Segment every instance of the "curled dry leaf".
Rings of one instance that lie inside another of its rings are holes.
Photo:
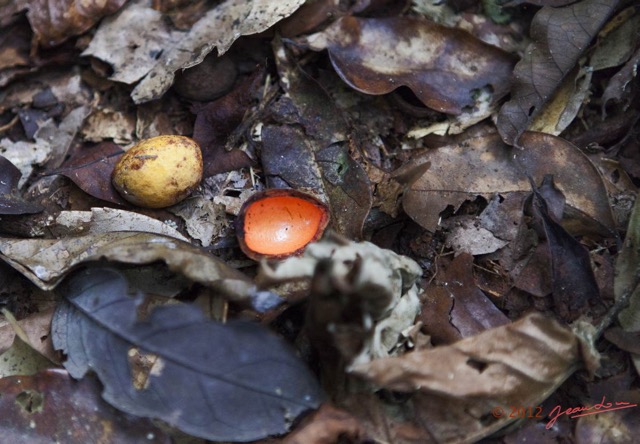
[[[457,145],[448,146],[429,151],[423,156],[422,161],[431,163],[431,167],[409,186],[403,197],[403,206],[408,215],[426,229],[433,231],[437,228],[440,214],[449,204],[456,210],[466,200],[472,200],[479,195],[489,198],[495,193],[503,193],[530,191],[529,174],[538,184],[546,174],[553,174],[556,184],[564,193],[569,208],[565,213],[565,219],[570,208],[575,209],[578,214],[562,223],[572,227],[571,232],[580,231],[594,219],[598,229],[611,230],[615,227],[607,193],[599,172],[579,149],[563,139],[541,133],[526,132],[520,140],[525,150],[515,152],[501,141],[498,135],[490,135],[467,140]]]
[[[380,387],[395,391],[413,393],[405,408],[411,422],[426,430],[439,442],[471,443],[500,429],[513,420],[506,415],[498,418],[491,411],[497,407],[508,409],[512,405],[537,405],[545,399],[581,365],[583,350],[579,339],[570,330],[539,314],[532,314],[516,322],[492,329],[449,345],[426,350],[415,351],[399,357],[382,358],[353,368],[352,373]]]
[[[366,362],[375,357],[386,356],[397,346],[401,332],[412,326],[419,309],[419,289],[417,282],[422,273],[420,266],[409,258],[378,247],[368,242],[351,242],[334,235],[308,245],[302,257],[292,257],[272,266],[262,262],[258,281],[264,285],[299,280],[311,280],[311,299],[308,317],[309,331],[315,346],[331,354],[338,348],[347,362]]]
[[[511,100],[503,105],[500,111],[497,123],[498,129],[506,144],[520,146],[519,138],[535,117],[552,98],[556,90],[561,84],[563,79],[575,66],[578,60],[588,48],[591,41],[613,12],[618,1],[585,0],[561,8],[543,7],[536,15],[532,23],[530,32],[533,42],[527,50],[524,57],[516,66],[513,73],[513,84]]]
[[[230,267],[220,260],[185,242],[156,234],[133,232],[111,232],[59,239],[20,239],[0,238],[0,257],[39,287],[46,290],[54,288],[72,268],[86,262],[105,260],[130,264],[148,264],[158,261],[165,262],[172,271],[182,274],[192,281],[214,289],[234,301],[246,301],[253,293],[254,285],[244,274]]]
[[[48,358],[50,361],[55,362],[59,359],[53,349],[50,336],[51,319],[53,314],[53,308],[49,308],[33,314],[17,322],[19,327],[23,330],[29,343],[42,355]],[[6,323],[0,327],[0,352],[3,352],[10,348],[16,335],[15,331],[11,324]]]
[[[99,396],[101,386],[95,377],[87,377],[80,381],[73,380],[66,371],[59,369],[43,371],[33,376],[15,376],[0,379],[0,427],[3,439],[7,442],[27,442],[32,443],[57,442],[68,442],[71,436],[75,442],[117,442],[123,444],[133,444],[143,442],[151,444],[168,444],[172,441],[170,437],[146,419],[136,418],[118,411],[101,400]]]
[[[281,20],[289,16],[304,3],[304,0],[289,0],[276,2],[265,0],[226,0],[212,9],[194,25],[181,40],[170,48],[165,49],[159,58],[158,62],[136,87],[131,95],[135,103],[142,103],[159,98],[167,91],[172,84],[177,70],[191,67],[200,63],[209,52],[216,48],[218,55],[224,54],[238,37],[262,32]]]
[[[323,31],[300,41],[315,50],[328,49],[333,66],[344,81],[357,90],[370,94],[386,94],[403,85],[408,86],[425,105],[438,111],[450,114],[460,114],[464,108],[475,106],[474,96],[483,88],[491,87],[494,102],[508,93],[508,81],[514,62],[509,54],[497,48],[484,43],[462,30],[448,28],[432,22],[405,17],[378,19],[364,19],[353,17],[343,17]]]
[[[49,47],[57,45],[73,36],[81,34],[89,29],[103,17],[115,13],[127,0],[34,0],[27,3],[29,9],[27,16],[38,41],[42,46]]]
[[[119,272],[107,268],[88,268],[73,276],[63,288],[66,299],[58,308],[51,323],[54,348],[64,351],[68,358],[63,364],[74,378],[81,378],[90,370],[95,371],[104,385],[103,398],[113,406],[130,414],[161,419],[189,434],[215,441],[248,441],[286,432],[293,421],[302,413],[318,406],[323,395],[314,376],[283,340],[260,325],[241,321],[230,321],[224,324],[207,319],[197,306],[186,304],[174,304],[157,307],[143,320],[137,319],[137,310],[143,294],[131,298],[128,282]]]

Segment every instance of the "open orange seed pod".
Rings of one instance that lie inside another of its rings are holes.
[[[312,196],[292,189],[273,189],[253,194],[241,208],[236,223],[236,230],[239,243],[242,250],[247,256],[255,260],[263,258],[272,258],[279,259],[302,253],[307,244],[319,239],[328,225],[329,219],[329,211],[327,206]]]

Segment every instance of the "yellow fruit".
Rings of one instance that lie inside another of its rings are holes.
[[[135,205],[150,208],[161,208],[173,205],[186,198],[201,181],[203,172],[203,164],[201,151],[199,145],[193,140],[185,136],[165,135],[144,140],[128,150],[117,163],[112,174],[112,183],[123,198]]]

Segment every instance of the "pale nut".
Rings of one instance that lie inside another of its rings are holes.
[[[128,150],[117,163],[112,174],[112,182],[114,187],[126,200],[135,205],[148,208],[163,208],[176,204],[188,196],[198,185],[202,179],[203,169],[202,153],[198,144],[190,138],[183,136],[165,135],[143,140]]]

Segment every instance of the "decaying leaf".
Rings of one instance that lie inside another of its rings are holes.
[[[465,107],[474,107],[476,93],[486,87],[491,87],[494,102],[508,93],[508,81],[513,64],[511,57],[500,49],[486,44],[463,31],[442,26],[432,22],[405,17],[374,19],[343,17],[323,31],[300,41],[315,50],[328,49],[334,67],[343,80],[355,89],[370,94],[386,94],[403,85],[408,86],[425,105],[441,112],[459,115]]]
[[[20,329],[24,332],[29,344],[42,355],[46,357],[52,362],[56,362],[58,360],[51,344],[50,331],[53,308],[49,308],[29,316],[17,322]],[[16,333],[11,324],[7,323],[0,327],[0,353],[9,349],[13,343]]]
[[[65,352],[69,359],[63,363],[73,377],[81,379],[90,369],[96,372],[104,386],[103,397],[113,406],[130,414],[161,419],[192,435],[215,441],[247,441],[286,432],[294,419],[302,413],[318,406],[322,395],[315,378],[283,341],[258,325],[235,320],[223,324],[206,319],[200,310],[193,305],[175,304],[156,307],[145,320],[136,320],[138,298],[129,296],[127,280],[113,269],[89,268],[72,277],[64,290],[66,301],[59,306],[53,319],[52,332],[55,347]],[[137,354],[151,359],[152,365],[145,370],[138,367],[136,375],[129,359]]]
[[[588,48],[590,42],[614,11],[618,1],[584,0],[561,8],[543,7],[536,15],[532,23],[530,32],[533,42],[527,50],[523,58],[516,66],[513,73],[512,99],[503,105],[500,111],[497,123],[498,129],[506,144],[521,146],[520,137],[528,128],[532,120],[552,97],[564,78],[575,66],[578,60]]]
[[[495,193],[521,192],[530,190],[527,174],[539,183],[545,174],[552,174],[558,187],[562,190],[567,200],[568,207],[576,209],[579,214],[574,215],[565,213],[564,224],[571,228],[570,232],[579,232],[589,226],[589,219],[595,220],[600,226],[610,230],[614,228],[614,224],[607,193],[598,171],[584,154],[573,145],[560,138],[540,133],[527,132],[523,135],[520,142],[526,150],[514,151],[502,142],[497,135],[492,135],[469,139],[457,145],[448,146],[429,151],[420,159],[424,162],[431,162],[431,167],[419,178],[410,185],[403,198],[403,207],[410,217],[427,229],[433,231],[437,228],[440,213],[450,205],[456,210],[466,200],[472,200],[479,195],[489,197]]]
[[[8,376],[17,375],[31,375],[48,368],[52,367],[54,364],[31,345],[30,340],[11,313],[3,308],[2,313],[16,333],[11,347],[0,355],[0,379]]]
[[[291,257],[273,266],[262,262],[258,279],[263,285],[298,280],[311,280],[311,290],[308,323],[309,335],[313,337],[321,353],[333,354],[339,351],[346,363],[365,362],[377,357],[390,355],[401,341],[401,333],[412,326],[419,309],[419,289],[417,282],[423,271],[413,260],[367,242],[350,242],[334,235],[317,242],[308,245],[302,257]]]
[[[238,37],[262,32],[274,24],[293,13],[305,0],[291,0],[275,2],[264,0],[227,0],[218,5],[201,18],[177,44],[164,50],[157,63],[135,88],[132,93],[132,97],[135,103],[141,103],[156,99],[163,95],[173,83],[175,72],[180,69],[185,69],[200,63],[209,52],[216,48],[218,55],[224,54]]]
[[[129,84],[134,83],[145,75],[152,69],[161,53],[180,39],[184,33],[172,30],[165,21],[162,13],[150,7],[152,1],[129,1],[118,13],[106,18],[101,24],[88,47],[83,51],[82,55],[96,57],[112,65],[114,72],[109,78],[112,80]]]
[[[111,232],[59,239],[18,239],[0,238],[0,257],[39,287],[46,290],[54,288],[72,268],[84,263],[104,259],[116,262],[132,264],[148,264],[158,261],[165,262],[171,270],[205,286],[216,290],[235,301],[247,301],[254,289],[253,283],[242,273],[230,267],[220,260],[185,242],[156,234],[133,232]]]
[[[32,0],[23,3],[29,9],[27,16],[39,42],[42,46],[49,47],[58,45],[70,37],[81,34],[89,29],[102,18],[117,11],[127,0],[91,0],[87,1],[77,0]]]
[[[275,46],[281,87],[287,92],[287,97],[281,99],[276,107],[277,119],[283,124],[263,126],[261,137],[263,143],[262,161],[269,183],[273,186],[285,186],[309,188],[326,200],[331,211],[333,229],[351,239],[361,239],[364,221],[370,210],[372,201],[370,181],[361,164],[353,159],[352,152],[358,150],[347,141],[347,123],[341,111],[336,112],[334,102],[317,80],[311,78],[294,63],[289,52],[279,44]],[[302,129],[291,124],[296,122]]]
[[[157,234],[188,242],[186,238],[175,228],[161,221],[139,213],[124,210],[108,208],[99,208],[95,207],[88,211],[62,211],[56,218],[56,226],[51,227],[53,233],[62,236],[93,234],[104,234],[114,232],[140,232]]]
[[[19,442],[40,443],[56,441],[67,442],[71,439],[77,442],[95,443],[106,442],[129,444],[144,442],[152,444],[168,444],[172,442],[171,438],[147,419],[137,418],[118,412],[99,398],[100,384],[95,377],[87,377],[79,381],[73,380],[66,371],[60,369],[44,371],[32,376],[14,376],[0,379],[0,431],[4,440],[8,442]]]
[[[543,193],[549,195],[557,191],[551,176],[545,176],[539,189],[534,187],[532,201],[532,205],[534,216],[538,222],[542,224],[547,241],[550,253],[552,281],[552,291],[556,312],[563,319],[571,321],[588,312],[589,307],[601,302],[598,286],[593,273],[589,252],[557,222],[556,216],[551,211],[550,198],[544,198]],[[561,206],[557,213],[562,214]]]
[[[438,442],[472,443],[500,429],[513,420],[508,414],[510,406],[537,406],[545,399],[581,365],[582,355],[580,340],[568,329],[538,314],[532,314],[516,322],[488,330],[450,345],[409,353],[403,356],[383,358],[353,368],[352,373],[382,388],[413,394],[401,407],[397,421],[425,430]]]
[[[2,179],[0,182],[0,214],[28,214],[37,213],[44,210],[39,204],[27,201],[20,196],[18,192],[18,186],[22,175],[19,169],[3,156],[0,156],[0,175]]]
[[[432,337],[434,344],[448,344],[460,339],[478,334],[490,328],[502,326],[508,324],[509,320],[476,285],[473,278],[473,258],[470,254],[462,253],[449,264],[443,265],[440,260],[437,274],[432,284],[425,289],[424,303],[421,309],[420,318],[424,323],[423,331]]]
[[[362,231],[364,222],[370,210],[372,201],[371,185],[368,177],[361,165],[352,158],[347,144],[333,144],[316,153],[316,160],[321,170],[325,189],[329,199],[335,229],[343,235],[351,239],[362,239]]]
[[[120,205],[127,205],[127,203],[114,188],[112,183],[111,176],[116,163],[124,152],[118,145],[109,142],[105,142],[95,146],[95,147],[80,151],[59,169],[51,171],[50,174],[60,174],[65,176],[72,180],[78,187],[88,194],[99,199]]]
[[[632,333],[640,331],[640,286],[638,285],[640,278],[640,201],[636,200],[633,212],[631,217],[622,249],[616,261],[616,270],[614,284],[615,297],[619,300],[630,292],[629,302],[629,306],[619,314],[619,320],[624,331]],[[640,372],[640,354],[632,354],[633,360],[637,371]]]
[[[199,196],[193,196],[170,208],[169,211],[181,217],[185,221],[186,229],[191,238],[199,240],[203,247],[207,247],[222,234],[228,231],[230,223],[225,214],[224,206],[210,201]]]

